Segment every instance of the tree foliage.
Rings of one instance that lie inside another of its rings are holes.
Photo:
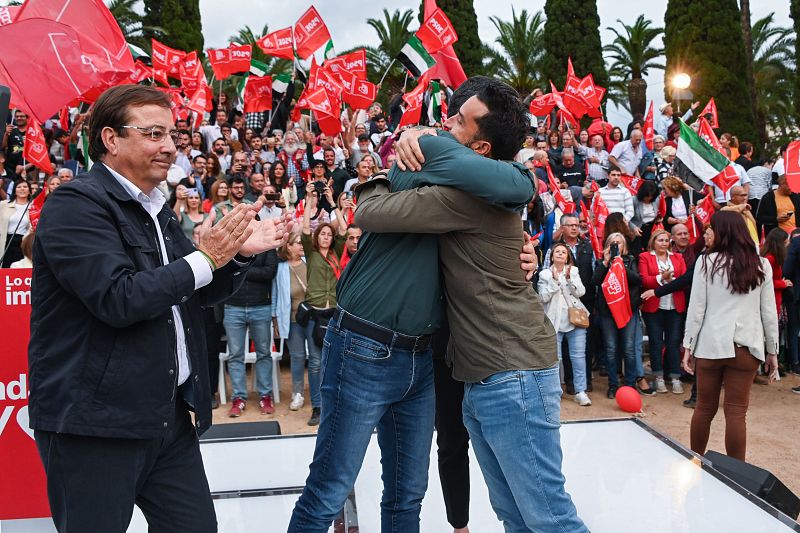
[[[795,43],[793,53],[794,65],[800,65],[800,41],[797,37],[800,33],[800,0],[790,0],[790,15],[793,20],[793,25],[795,36]],[[796,124],[800,124],[800,76],[794,76],[794,96],[793,100],[794,108],[794,116]]]
[[[486,59],[483,69],[487,75],[500,78],[522,94],[529,94],[535,87],[546,88],[546,81],[541,74],[541,64],[543,53],[542,41],[544,22],[542,11],[531,14],[524,8],[518,15],[512,7],[512,21],[505,21],[495,16],[489,18],[499,33],[495,41],[497,48],[485,46],[484,51]]]
[[[148,41],[152,37],[169,46],[183,51],[204,50],[204,44],[199,4],[199,0],[144,0],[144,12],[143,23],[145,27],[144,36]]]
[[[368,18],[367,22],[376,32],[379,43],[377,47],[366,47],[367,62],[374,70],[376,79],[370,75],[371,81],[377,83],[386,71],[390,69],[382,85],[381,96],[390,95],[400,91],[406,83],[406,72],[400,63],[396,62],[392,65],[394,59],[413,34],[409,27],[414,19],[413,10],[407,10],[403,12],[396,10],[391,14],[387,9],[383,9],[383,19]]]
[[[669,0],[665,16],[665,50],[667,58],[665,91],[667,99],[671,99],[671,80],[674,75],[685,71],[692,78],[690,89],[697,100],[704,104],[710,97],[714,97],[718,108],[721,130],[738,135],[740,140],[756,141],[757,137],[746,79],[746,59],[738,6],[736,0],[707,0],[700,2],[689,0]]]
[[[478,34],[478,22],[474,7],[473,0],[437,0],[437,6],[444,11],[450,20],[458,36],[458,40],[454,46],[455,52],[467,76],[471,76],[482,73],[484,55],[482,42]],[[424,0],[420,3],[419,22],[423,23],[424,5]]]
[[[626,108],[633,114],[640,113],[644,114],[646,105],[646,89],[647,85],[643,78],[647,75],[651,69],[665,69],[664,65],[657,60],[663,56],[664,50],[653,43],[663,34],[663,28],[651,26],[652,22],[640,14],[633,25],[628,25],[617,19],[618,24],[622,27],[622,32],[613,27],[607,27],[615,36],[612,42],[604,47],[607,60],[610,60],[609,71],[615,98],[623,92],[621,90],[624,86],[628,101]]]
[[[600,23],[596,0],[547,0],[544,8],[546,19],[543,36],[544,55],[542,59],[542,74],[545,80],[552,80],[560,90],[566,81],[567,59],[571,57],[577,75],[582,76],[592,73],[596,83],[606,88],[608,84],[608,77],[603,57],[599,29]]]

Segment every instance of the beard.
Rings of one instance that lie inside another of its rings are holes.
[[[283,149],[289,156],[292,156],[297,152],[298,148],[297,144],[290,143],[292,144],[284,144]]]

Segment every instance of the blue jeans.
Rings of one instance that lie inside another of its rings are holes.
[[[619,387],[617,372],[617,351],[620,351],[624,362],[625,378],[626,385],[634,386],[639,373],[639,365],[637,365],[634,344],[635,331],[638,318],[634,315],[624,328],[618,329],[613,317],[609,314],[602,314],[600,320],[606,351],[606,364],[610,386]]]
[[[649,342],[649,349],[652,373],[656,377],[664,375],[676,380],[681,376],[680,361],[680,348],[682,333],[682,315],[674,310],[660,309],[653,313],[642,313],[647,327]],[[666,364],[662,366],[662,350],[665,346],[665,355],[664,360]]]
[[[316,323],[311,319],[305,328],[295,322],[291,322],[287,344],[291,358],[291,370],[293,394],[298,393],[302,395],[304,390],[304,378],[306,354],[306,345],[308,349],[308,371],[309,391],[312,407],[320,407],[320,375],[321,349],[314,343],[312,334]]]
[[[384,488],[381,505],[381,532],[418,533],[421,503],[427,488],[429,462],[434,423],[434,400],[433,367],[430,349],[416,352],[386,345],[343,328],[332,319],[328,326],[322,351],[321,418],[313,459],[304,489],[296,504],[289,527],[289,533],[326,533],[331,523],[341,510],[354,485],[374,429],[378,429],[378,442],[381,450]]]
[[[562,456],[560,441],[560,403],[561,391],[558,366],[542,370],[519,370],[499,372],[477,383],[466,383],[462,407],[464,423],[469,433],[475,453],[488,488],[492,507],[508,533],[539,532],[579,533],[589,531],[579,517],[572,501],[564,486],[566,480],[561,470]]]
[[[248,327],[256,349],[256,359],[255,368],[257,393],[261,396],[272,393],[272,367],[273,363],[270,350],[272,313],[269,305],[248,307],[225,305],[223,324],[226,332],[229,356],[228,363],[228,370],[231,378],[232,398],[240,398],[246,400],[248,396],[246,380],[245,350],[250,348],[245,346],[245,337]]]
[[[568,332],[558,332],[557,343],[557,353],[560,365],[562,357],[562,342],[565,336],[569,347],[569,358],[572,364],[573,382],[575,392],[585,392],[587,379],[586,376],[586,360],[585,353],[586,347],[587,329],[576,328]]]
[[[643,354],[643,340],[644,330],[642,320],[640,316],[640,312],[636,311],[633,316],[632,321],[635,321],[634,338],[633,337],[636,368],[636,377],[644,377]]]

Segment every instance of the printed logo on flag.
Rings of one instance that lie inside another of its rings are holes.
[[[622,286],[616,274],[612,271],[609,275],[606,281],[607,285],[606,291],[608,296],[612,296],[617,297],[612,300],[606,302],[610,304],[620,300],[624,295]]]

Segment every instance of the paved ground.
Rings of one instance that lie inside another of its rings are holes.
[[[779,382],[768,385],[753,384],[748,417],[748,461],[769,470],[779,477],[794,493],[800,495],[800,395],[791,393],[791,388],[800,385],[800,376],[788,375]],[[227,418],[227,406],[223,405],[214,412],[214,423],[238,422],[273,419],[279,421],[283,434],[312,432],[316,429],[306,424],[310,414],[310,402],[306,393],[306,405],[299,411],[289,411],[291,381],[287,362],[282,368],[281,377],[282,400],[273,415],[260,415],[257,398],[252,394],[243,416],[237,419]],[[689,396],[690,385],[685,385],[686,391],[683,395],[659,394],[653,397],[643,397],[644,421],[688,447],[689,443],[689,425],[693,410],[682,407],[682,401]],[[562,420],[573,420],[629,416],[618,408],[615,401],[606,399],[606,380],[595,373],[594,382],[595,390],[590,395],[594,404],[589,407],[580,407],[566,394],[562,403]],[[724,452],[724,417],[721,408],[712,426],[709,449]]]

